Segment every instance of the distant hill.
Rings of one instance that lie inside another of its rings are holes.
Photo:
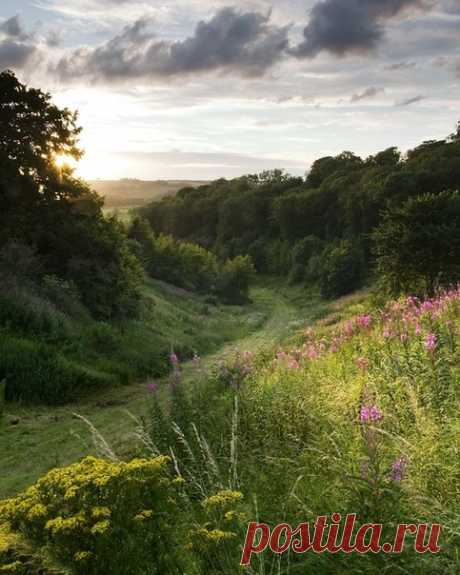
[[[173,195],[179,190],[185,187],[197,187],[209,183],[205,181],[173,180],[168,180],[146,181],[134,179],[123,179],[115,181],[101,180],[97,180],[89,181],[90,186],[101,195],[105,197],[105,208],[131,208],[138,207],[155,200],[168,195]]]

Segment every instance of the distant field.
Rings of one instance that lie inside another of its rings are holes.
[[[205,181],[171,180],[146,181],[133,179],[124,179],[115,181],[103,180],[94,180],[89,182],[90,186],[101,195],[105,197],[105,208],[111,211],[115,209],[125,210],[141,206],[152,201],[157,200],[165,196],[174,194],[179,190],[185,187],[197,187],[209,183]]]

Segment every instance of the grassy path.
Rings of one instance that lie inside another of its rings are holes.
[[[0,424],[0,499],[12,495],[32,483],[51,468],[68,464],[88,454],[96,454],[88,426],[74,415],[78,413],[89,419],[119,456],[129,455],[135,445],[134,431],[135,423],[127,411],[137,416],[143,413],[146,406],[147,391],[145,382],[107,390],[78,403],[64,407],[42,407],[28,408],[12,405],[7,406],[7,420]],[[300,289],[281,287],[277,283],[254,287],[251,294],[253,302],[241,317],[241,321],[249,321],[254,318],[266,317],[262,325],[259,320],[254,322],[254,330],[250,335],[223,345],[218,352],[204,358],[203,363],[207,367],[239,350],[256,351],[275,342],[294,329],[312,321],[325,311],[325,307],[314,297],[309,297]],[[189,364],[184,367],[187,377],[193,378],[193,367]],[[13,426],[9,421],[13,415],[19,419],[19,423]]]

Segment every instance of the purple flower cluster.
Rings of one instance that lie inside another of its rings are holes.
[[[393,462],[391,471],[390,476],[393,481],[402,481],[405,475],[407,465],[407,461],[405,457],[400,457]]]
[[[232,360],[227,362],[221,361],[219,365],[219,378],[221,382],[234,388],[239,390],[244,380],[254,371],[254,364],[253,366],[254,358],[252,352],[246,351],[243,353],[237,353],[235,358]]]
[[[383,419],[383,415],[379,408],[375,405],[370,406],[366,406],[362,405],[360,413],[360,419],[361,423],[368,423],[381,421]]]
[[[152,394],[155,394],[158,390],[158,384],[154,383],[151,383],[147,385],[148,392]]]
[[[439,338],[438,331],[446,331],[452,335],[458,335],[455,331],[455,325],[449,317],[452,313],[457,317],[459,316],[460,286],[447,291],[440,292],[437,297],[422,301],[415,297],[411,297],[391,303],[381,314],[382,332],[383,339],[398,339],[404,343],[418,339],[426,350],[432,355],[439,346]]]

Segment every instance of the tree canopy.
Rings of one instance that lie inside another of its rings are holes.
[[[75,286],[81,299],[95,315],[107,318],[130,312],[137,299],[137,287],[141,274],[141,268],[135,257],[128,249],[126,237],[116,222],[105,218],[102,211],[103,201],[86,183],[74,177],[71,168],[57,166],[57,157],[64,156],[80,159],[82,152],[77,142],[82,128],[77,126],[77,113],[54,106],[50,94],[22,85],[11,71],[0,73],[0,249],[12,242],[30,247],[40,262],[36,280],[38,284],[44,276],[53,275]]]

